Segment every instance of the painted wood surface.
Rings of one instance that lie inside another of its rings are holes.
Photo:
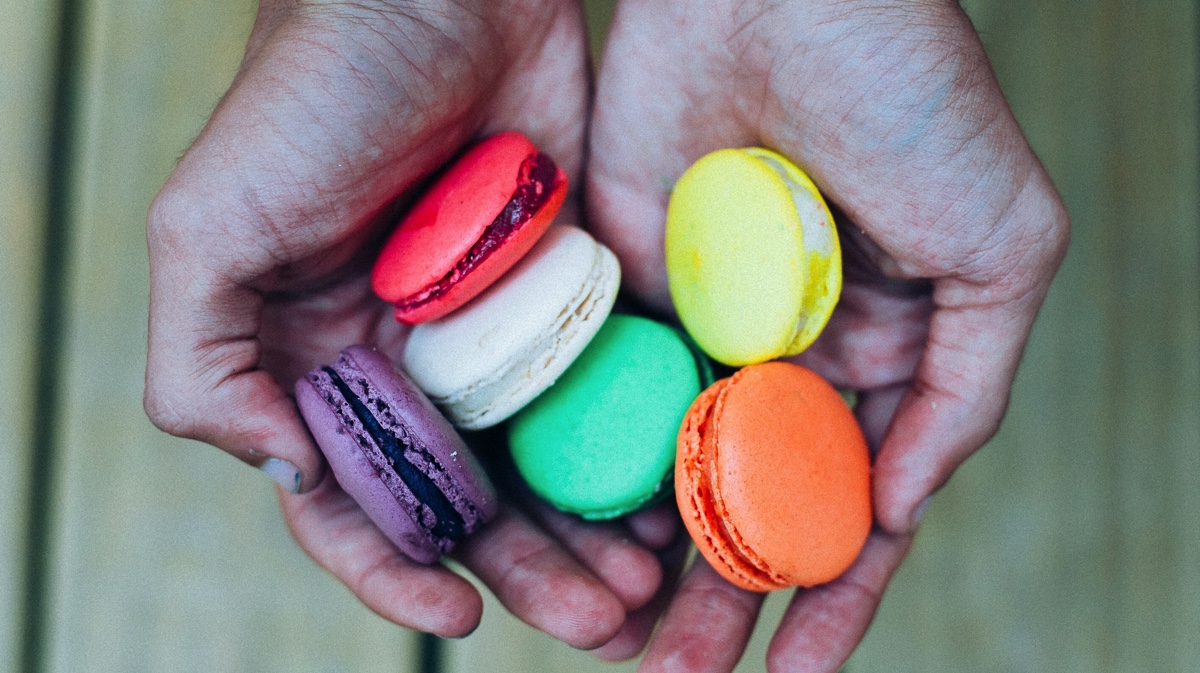
[[[34,409],[42,259],[45,230],[48,165],[54,85],[53,71],[57,9],[54,3],[31,3],[20,0],[0,0],[0,146],[0,367],[5,374],[0,380],[0,671],[14,671],[18,668],[23,617],[26,546]]]
[[[341,585],[318,569],[294,544],[280,521],[271,480],[209,447],[169,438],[152,427],[142,413],[147,284],[144,221],[149,202],[231,79],[253,18],[254,1],[89,0],[80,4],[78,90],[75,98],[68,320],[63,357],[58,489],[55,497],[46,671],[373,671],[395,673],[411,665],[415,637],[364,609]]]
[[[1196,6],[1189,0],[1138,3],[1127,0],[966,0],[1012,106],[1067,201],[1074,223],[1073,245],[1037,326],[1002,432],[935,498],[911,557],[897,577],[869,634],[847,671],[1200,671],[1200,337],[1200,190]],[[47,556],[51,573],[42,637],[47,671],[413,671],[416,639],[370,613],[296,549],[279,520],[270,481],[210,448],[165,437],[145,421],[140,402],[144,359],[146,274],[143,222],[148,202],[231,78],[253,14],[253,0],[78,0],[71,96],[63,348],[53,408],[57,420]],[[0,219],[5,231],[0,253],[0,360],[7,374],[0,389],[0,671],[17,671],[22,600],[33,411],[27,393],[34,376],[41,305],[57,3],[0,2]],[[446,644],[443,670],[449,672],[632,671],[634,664],[605,665],[538,634],[489,601],[482,627],[468,639]],[[766,642],[786,600],[773,596],[738,673],[762,672]],[[601,23],[611,3],[588,1],[590,16]]]

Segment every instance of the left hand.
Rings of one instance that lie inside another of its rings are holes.
[[[874,450],[873,487],[876,526],[857,562],[836,581],[797,593],[770,643],[769,671],[837,671],[863,637],[888,581],[906,554],[927,499],[997,430],[1029,331],[1068,242],[1068,221],[1063,205],[1009,110],[969,19],[952,0],[756,2],[729,0],[623,0],[618,6],[599,79],[590,138],[586,209],[594,232],[620,257],[627,286],[652,308],[671,312],[663,258],[663,223],[671,185],[692,161],[717,148],[761,145],[783,153],[807,171],[843,216],[839,222],[846,255],[844,296],[823,336],[798,359],[838,386],[859,392],[858,417]],[[639,670],[726,673],[734,668],[750,635],[763,597],[730,586],[700,559],[682,582]],[[625,639],[645,643],[651,619],[626,627]]]

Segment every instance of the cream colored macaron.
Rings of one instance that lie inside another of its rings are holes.
[[[457,311],[441,319],[415,326],[403,352],[403,369],[457,427],[472,430],[486,428],[502,422],[555,382],[596,334],[612,309],[620,285],[620,268],[614,254],[577,226],[553,226],[518,264],[489,289]]]
[[[824,328],[840,295],[842,280],[840,244],[829,208],[808,176],[783,156],[762,148],[722,149],[702,157],[679,178],[669,200],[665,238],[666,261],[671,297],[683,325],[699,346],[713,358],[731,366],[742,366],[797,354],[809,346]]]

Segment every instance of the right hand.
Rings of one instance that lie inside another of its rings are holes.
[[[395,357],[404,335],[387,304],[374,297],[369,286],[370,263],[398,210],[427,177],[476,137],[510,129],[524,131],[566,170],[576,189],[580,185],[588,89],[588,67],[581,10],[574,0],[486,0],[421,3],[262,0],[240,71],[203,131],[181,160],[151,207],[147,229],[151,269],[150,325],[145,407],[153,423],[169,433],[208,442],[252,465],[263,466],[281,483],[280,502],[290,530],[303,548],[377,613],[397,623],[444,636],[464,636],[480,621],[483,600],[469,582],[439,565],[421,567],[400,554],[325,472],[323,462],[288,393],[295,379],[352,343],[370,344]],[[637,542],[636,526],[584,526],[543,509],[506,503],[498,519],[463,545],[458,556],[518,617],[575,647],[593,648],[613,638],[627,614],[648,602],[661,583],[662,570],[653,552]],[[640,538],[659,547],[652,534]]]

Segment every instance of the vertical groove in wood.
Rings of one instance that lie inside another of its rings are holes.
[[[3,230],[0,265],[0,371],[6,372],[0,385],[0,513],[0,672],[28,670],[29,653],[36,651],[37,611],[28,608],[37,605],[39,581],[37,560],[41,539],[37,522],[40,501],[34,495],[40,487],[38,410],[53,390],[38,374],[45,371],[46,352],[38,338],[48,321],[45,276],[55,274],[45,269],[46,251],[56,246],[45,226],[51,201],[49,184],[54,181],[52,139],[55,133],[55,57],[59,2],[29,3],[18,0],[0,0],[0,52],[4,65],[0,70],[0,226]]]
[[[416,639],[368,611],[347,590],[317,568],[293,543],[279,516],[273,481],[212,448],[164,436],[145,420],[141,402],[145,361],[148,279],[144,222],[149,202],[234,75],[254,13],[254,0],[219,0],[197,3],[186,0],[81,0],[87,21],[82,27],[70,182],[72,254],[69,260],[64,344],[60,458],[57,464],[45,668],[52,670],[143,671],[257,671],[346,670],[387,673],[413,668]]]
[[[22,610],[21,670],[36,673],[44,669],[48,549],[54,512],[60,418],[60,378],[65,311],[66,261],[70,253],[70,226],[69,179],[75,104],[74,89],[77,61],[78,9],[76,0],[59,0],[53,65],[53,92],[48,113],[51,126],[47,158],[46,207],[40,287],[40,313],[35,335],[36,341],[31,452],[33,457],[29,477]]]
[[[417,663],[416,673],[444,673],[444,663],[445,641],[436,635],[424,633],[419,636],[419,653]]]

